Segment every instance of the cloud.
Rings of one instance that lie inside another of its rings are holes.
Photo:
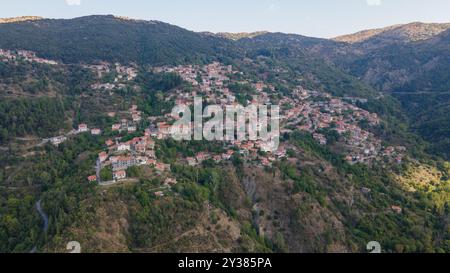
[[[66,4],[70,6],[79,6],[81,5],[81,1],[83,0],[65,0]]]
[[[278,1],[277,1],[270,3],[270,4],[267,9],[268,9],[268,11],[272,12],[277,11],[280,7]]]
[[[382,2],[382,0],[366,0],[367,4],[367,5],[372,6],[381,6]]]

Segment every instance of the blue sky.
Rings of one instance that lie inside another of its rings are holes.
[[[365,29],[418,21],[427,22],[450,22],[450,0],[7,0],[3,0],[0,6],[0,17],[12,17],[26,15],[35,15],[51,18],[70,18],[95,14],[112,14],[141,19],[149,19],[158,20],[181,26],[194,31],[230,32],[247,32],[260,30],[277,31],[289,33],[294,33],[317,37],[332,37]]]

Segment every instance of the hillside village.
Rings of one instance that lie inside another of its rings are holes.
[[[352,164],[360,163],[369,164],[374,161],[386,160],[398,163],[402,162],[406,149],[402,147],[386,147],[369,131],[360,127],[362,121],[369,127],[376,126],[381,122],[378,116],[356,106],[355,102],[365,102],[364,99],[351,97],[341,98],[334,97],[327,93],[304,89],[299,85],[291,94],[277,101],[280,107],[280,133],[284,134],[299,130],[309,133],[320,145],[330,145],[327,134],[335,131],[342,140],[345,153],[345,159]],[[109,183],[101,180],[100,173],[105,167],[112,170],[112,181],[119,181],[127,178],[127,169],[133,166],[149,166],[160,172],[170,171],[170,165],[158,161],[155,152],[155,141],[169,139],[175,129],[170,125],[175,121],[170,113],[154,117],[144,117],[136,105],[131,105],[127,113],[129,117],[111,125],[111,128],[91,128],[86,124],[79,124],[77,128],[62,136],[58,136],[43,140],[57,146],[72,136],[83,133],[89,133],[96,136],[108,131],[127,135],[142,131],[142,135],[125,141],[120,137],[108,139],[105,143],[104,150],[98,154],[96,173],[87,178],[89,182]],[[192,65],[172,67],[168,66],[152,68],[153,73],[176,73],[190,86],[189,91],[179,88],[166,94],[166,101],[172,100],[177,105],[192,105],[194,96],[201,96],[210,104],[218,104],[224,108],[228,105],[237,105],[241,103],[271,105],[274,86],[261,82],[239,81],[238,84],[249,84],[254,92],[243,100],[237,98],[241,95],[230,90],[229,86],[233,83],[232,76],[237,74],[243,75],[231,67],[215,62],[204,66]],[[266,142],[257,140],[253,141],[223,141],[223,153],[217,154],[206,151],[200,152],[193,157],[180,158],[180,163],[195,167],[210,159],[217,163],[230,160],[235,153],[241,155],[246,161],[264,167],[269,167],[274,162],[288,157],[288,150],[297,151],[296,146],[282,142],[276,151],[268,151]],[[115,73],[112,82],[94,84],[90,87],[94,90],[106,90],[112,92],[129,84],[137,77],[137,70],[134,66],[128,67],[117,64],[100,63],[102,64],[85,66],[93,71],[100,80],[109,73]],[[150,125],[144,128],[139,127],[144,118]],[[109,117],[116,117],[116,112],[108,112]],[[35,54],[26,54],[31,58]]]
[[[328,129],[335,131],[344,138],[347,150],[346,159],[351,163],[369,163],[373,160],[380,160],[385,156],[391,158],[400,164],[405,151],[405,147],[383,147],[380,140],[375,137],[373,133],[363,129],[359,126],[359,122],[366,120],[369,126],[377,126],[380,121],[378,116],[356,106],[354,102],[367,100],[359,98],[348,97],[340,99],[322,92],[306,90],[300,86],[292,91],[292,96],[287,96],[277,102],[282,110],[280,119],[281,125],[281,133],[289,133],[296,129],[311,133],[318,142],[323,145],[327,144],[327,137],[319,132]],[[182,90],[178,90],[172,95],[177,104],[193,105],[193,97],[200,95],[210,104],[218,104],[224,107],[231,104],[238,104],[236,96],[228,87],[230,75],[241,73],[233,70],[231,66],[224,66],[218,63],[213,63],[202,67],[196,66],[185,66],[154,68],[157,73],[177,73],[194,87],[192,93],[187,93]],[[261,82],[252,83],[246,82],[239,82],[251,84],[255,92],[251,100],[247,100],[245,104],[261,104],[270,105],[272,101],[269,92],[274,92],[274,87]],[[259,150],[264,150],[263,143],[259,141],[241,143],[237,142],[231,144],[236,145],[242,154],[256,155]],[[277,158],[270,155],[266,157],[259,157],[263,165],[268,165]],[[281,146],[275,155],[284,157],[287,151]]]
[[[31,62],[50,65],[56,65],[59,63],[58,62],[51,60],[50,60],[43,58],[37,57],[35,52],[23,50],[8,50],[0,49],[0,61],[11,62],[18,61],[22,61]]]
[[[128,66],[124,66],[119,63],[111,64],[103,62],[95,65],[86,65],[83,67],[90,69],[95,72],[98,78],[102,78],[106,75],[112,75],[112,82],[98,83],[93,84],[91,87],[93,90],[97,90],[110,91],[116,89],[123,89],[127,87],[127,83],[131,81],[137,77],[138,73],[136,65]]]
[[[369,164],[374,161],[387,160],[401,164],[406,151],[405,147],[386,147],[369,130],[361,128],[360,124],[365,123],[368,128],[379,125],[380,121],[378,116],[356,106],[356,102],[365,103],[365,99],[352,97],[338,98],[327,93],[304,89],[300,86],[296,87],[290,95],[274,101],[275,87],[262,81],[253,82],[245,79],[245,75],[231,66],[215,62],[205,65],[188,65],[155,67],[150,70],[154,73],[176,73],[189,86],[188,90],[178,88],[166,94],[165,101],[174,101],[175,105],[193,106],[193,97],[200,96],[208,103],[220,105],[224,110],[227,105],[270,105],[276,102],[280,107],[280,133],[284,134],[299,130],[309,133],[321,145],[329,145],[329,132],[337,133],[345,152],[345,159],[352,164],[360,163]],[[155,154],[155,141],[169,139],[176,129],[171,125],[175,120],[170,113],[154,117],[145,117],[149,127],[139,128],[144,116],[134,103],[127,112],[128,118],[123,118],[109,128],[91,128],[83,123],[64,135],[43,139],[41,144],[49,143],[58,146],[69,138],[84,133],[89,133],[94,136],[99,136],[106,131],[128,135],[142,131],[142,135],[123,142],[120,136],[106,141],[104,151],[99,153],[95,174],[88,177],[88,181],[101,183],[100,172],[105,168],[111,169],[113,182],[127,178],[128,167],[145,165],[153,167],[160,172],[169,171],[171,166],[158,161]],[[236,152],[248,161],[263,167],[270,167],[273,162],[288,157],[288,150],[296,150],[295,146],[282,142],[276,151],[268,151],[267,143],[260,140],[250,141],[233,141],[223,141],[223,154],[214,154],[207,151],[200,152],[193,157],[182,158],[181,162],[190,166],[199,165],[210,159],[217,163],[231,159]],[[93,71],[99,81],[91,86],[92,90],[113,92],[130,86],[136,87],[132,82],[138,75],[137,65],[126,66],[116,63],[102,62],[98,64],[83,66]],[[54,61],[40,58],[33,52],[21,50],[16,51],[0,50],[0,58],[6,61],[19,60],[54,65],[59,64]],[[239,94],[231,90],[231,84],[237,84],[251,86],[251,93]],[[116,112],[110,112],[105,114],[112,118],[116,117]],[[234,75],[239,75],[240,80],[233,80]]]

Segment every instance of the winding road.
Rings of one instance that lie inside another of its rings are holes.
[[[39,200],[36,204],[36,208],[37,210],[44,222],[43,229],[44,232],[46,233],[48,229],[49,220],[47,215],[43,210],[41,205],[41,201],[43,200]]]
[[[44,223],[42,228],[43,228],[44,233],[47,233],[49,222],[48,216],[44,211],[42,208],[42,200],[40,199],[36,204],[36,208]],[[37,251],[37,246],[34,246],[30,253],[36,253]]]

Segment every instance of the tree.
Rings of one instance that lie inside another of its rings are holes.
[[[105,167],[107,168],[103,168],[100,172],[100,177],[102,181],[109,181],[113,179],[113,175],[112,170],[110,167]]]

